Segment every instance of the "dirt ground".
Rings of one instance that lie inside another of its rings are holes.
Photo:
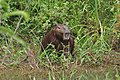
[[[63,80],[62,77],[63,79],[63,75],[64,73],[64,78],[66,78],[68,80],[96,80],[97,77],[98,79],[99,80],[105,80],[103,79],[115,80],[115,76],[116,74],[120,75],[120,54],[111,54],[113,55],[109,54],[111,55],[106,55],[104,56],[104,60],[103,64],[98,65],[94,65],[90,63],[86,63],[82,65],[76,64],[75,62],[70,65],[69,65],[65,67],[58,65],[53,65],[50,67],[39,66],[39,64],[36,65],[24,62],[22,62],[18,65],[13,66],[11,67],[12,66],[7,66],[2,64],[1,66],[0,64],[0,79],[3,80],[48,80],[50,75],[52,79],[53,80],[53,77],[55,77],[55,80]],[[118,73],[116,72],[117,70],[118,72]]]

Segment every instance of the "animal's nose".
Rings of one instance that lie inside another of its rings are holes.
[[[65,33],[65,36],[66,38],[69,37],[70,33]]]
[[[65,37],[68,37],[70,35],[70,31],[68,30],[66,30],[65,33]]]

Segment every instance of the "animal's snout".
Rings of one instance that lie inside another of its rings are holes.
[[[65,33],[65,37],[68,38],[70,37],[70,33]]]
[[[64,40],[68,40],[70,37],[70,33],[64,33],[63,38]]]
[[[67,27],[65,30],[65,33],[69,33],[70,35],[70,31]]]
[[[70,30],[67,28],[66,28],[64,33],[63,36],[63,40],[68,40],[70,37]]]

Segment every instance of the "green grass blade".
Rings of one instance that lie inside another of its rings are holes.
[[[0,26],[0,32],[1,34],[5,34],[11,37],[21,44],[26,48],[28,48],[27,45],[27,43],[26,43],[20,38],[14,34],[14,32],[9,29],[2,26]]]

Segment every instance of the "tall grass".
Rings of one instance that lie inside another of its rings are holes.
[[[14,39],[21,44],[27,49],[28,47],[26,43],[20,38],[14,34],[14,32],[9,29],[2,26],[0,26],[0,30],[1,34],[5,34],[9,36]]]
[[[5,45],[1,46],[1,51],[3,47],[3,50],[6,46],[6,49],[4,49],[9,51],[10,52],[5,51],[5,53],[2,52],[2,56],[3,54],[4,56],[2,63],[3,64],[7,64],[3,61],[6,61],[4,60],[7,55],[5,54],[7,53],[12,53],[9,55],[12,55],[11,59],[13,59],[13,63],[14,65],[14,60],[16,60],[15,56],[14,58],[15,55],[13,54],[11,50],[9,50],[11,47],[14,52],[16,50],[14,48],[16,47],[13,47],[14,43],[16,44],[14,40],[16,40],[16,42],[22,44],[23,48],[25,48],[25,50],[29,50],[29,47],[27,43],[22,39],[16,35],[16,30],[17,28],[15,30],[15,31],[14,31],[9,28],[8,29],[9,25],[6,26],[6,24],[5,26],[3,21],[7,21],[7,17],[8,18],[11,16],[17,16],[15,15],[19,16],[23,16],[27,22],[29,19],[29,14],[23,11],[16,11],[8,12],[10,11],[10,7],[9,6],[4,0],[0,0],[0,6],[5,9],[6,12],[2,12],[5,10],[2,11],[1,9],[1,13],[0,16],[1,14],[1,19],[0,24],[4,24],[2,25],[0,25],[0,29],[1,37],[3,36],[9,37],[6,39],[7,38],[3,37],[3,40],[5,38],[5,41],[2,41],[1,45],[5,43],[7,43],[7,45]],[[20,23],[16,26],[19,27],[19,25]],[[19,58],[18,53],[16,56],[18,56]]]
[[[69,65],[69,60],[66,60],[63,55],[60,57],[57,56],[57,54],[63,54],[61,53],[56,52],[56,50],[47,49],[43,52],[40,51],[41,43],[40,43],[45,35],[54,25],[55,24],[61,23],[65,23],[71,31],[71,34],[74,36],[75,40],[75,46],[74,51],[75,57],[80,65],[81,65],[88,62],[95,64],[99,63],[102,64],[103,57],[104,53],[111,51],[113,47],[112,46],[112,41],[113,37],[118,38],[119,38],[120,34],[119,33],[119,28],[117,32],[115,29],[116,29],[114,24],[119,22],[117,19],[117,15],[120,14],[119,5],[120,2],[117,0],[116,1],[110,0],[84,0],[86,1],[80,0],[67,1],[65,0],[61,1],[53,0],[55,1],[49,0],[18,0],[20,1],[12,0],[0,0],[0,38],[1,44],[0,42],[0,47],[3,51],[1,52],[0,58],[2,58],[4,62],[8,59],[7,55],[10,55],[10,60],[12,60],[12,62],[20,62],[21,58],[23,58],[28,54],[28,50],[33,49],[33,50],[38,57],[39,61],[45,66],[50,69],[49,70],[48,76],[49,80],[54,79],[55,79],[55,75],[53,66],[54,64],[53,63],[59,64],[59,62],[61,63],[63,70],[62,78],[59,79],[64,80],[66,80],[66,76],[64,71],[66,66]],[[82,78],[87,79],[87,77],[83,75],[82,75],[78,78],[80,79]],[[70,78],[74,77],[74,68],[73,70]],[[98,76],[94,79],[98,80]],[[116,33],[114,36],[114,31],[116,31]]]

